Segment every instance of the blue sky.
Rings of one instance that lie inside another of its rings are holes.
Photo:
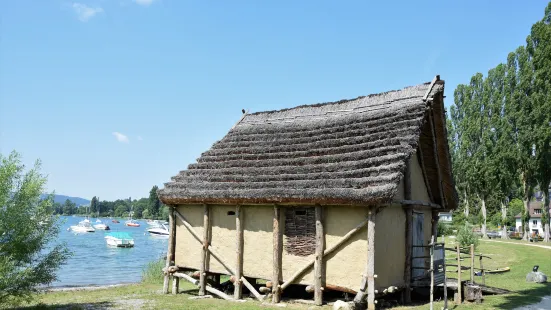
[[[253,112],[349,98],[396,89],[429,81],[438,73],[446,82],[447,106],[453,101],[453,91],[458,83],[467,83],[475,72],[483,72],[506,60],[507,53],[524,44],[532,24],[542,18],[548,0],[520,1],[271,1],[92,0],[64,1],[5,0],[0,3],[0,151],[4,156],[14,149],[21,153],[25,164],[30,165],[40,157],[43,171],[48,176],[48,190],[61,194],[90,198],[95,195],[105,199],[146,197],[153,184],[161,186],[221,138],[241,116],[241,108]]]

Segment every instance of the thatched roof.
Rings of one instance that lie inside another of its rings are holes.
[[[201,203],[262,204],[268,203],[347,204],[363,205],[389,202],[396,193],[405,168],[406,161],[415,152],[421,137],[430,138],[423,147],[427,171],[432,169],[428,176],[433,182],[434,192],[438,192],[437,171],[430,161],[434,162],[432,136],[427,128],[427,113],[430,102],[424,99],[425,94],[435,98],[443,98],[444,82],[440,81],[434,84],[426,83],[394,91],[335,102],[301,106],[289,109],[248,114],[194,163],[174,177],[158,192],[162,202],[169,205]],[[440,163],[445,174],[443,181],[448,184],[451,191],[446,194],[449,206],[455,209],[455,195],[449,162],[442,101],[434,99],[432,105],[441,105],[435,121],[439,142]],[[435,198],[433,202],[445,205],[441,198]]]

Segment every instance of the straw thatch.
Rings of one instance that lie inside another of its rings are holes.
[[[423,98],[428,91],[431,98],[443,93],[443,81],[434,85],[427,83],[394,91],[330,103],[301,106],[289,109],[248,114],[221,140],[217,142],[193,164],[166,183],[164,189],[159,190],[159,197],[165,204],[224,203],[285,203],[368,204],[389,202],[396,193],[407,161],[418,146],[426,149],[424,161],[434,155],[432,142],[428,141],[421,146],[418,142],[426,129],[429,102]],[[453,183],[450,178],[451,172],[446,165],[449,158],[444,128],[438,128],[441,142],[438,146],[440,160],[448,175],[442,183],[450,185],[449,204],[454,198]],[[437,179],[435,167],[428,165],[433,171],[429,178]],[[435,203],[445,203],[435,198]]]

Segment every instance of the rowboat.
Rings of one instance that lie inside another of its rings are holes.
[[[486,274],[491,273],[491,274],[507,272],[510,271],[510,267],[504,267],[502,268],[495,269],[493,270],[489,270],[485,271]]]

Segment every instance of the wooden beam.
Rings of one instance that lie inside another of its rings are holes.
[[[433,87],[436,82],[440,80],[440,76],[438,75],[436,75],[431,82],[429,86],[429,87],[425,93],[425,95],[423,97],[423,101],[426,101],[431,92]]]
[[[424,160],[423,153],[421,145],[419,145],[417,149],[418,151],[418,160],[421,167],[422,172],[426,189],[428,193],[430,201],[434,201],[434,197],[432,192],[426,171]]]
[[[462,302],[462,297],[461,276],[461,272],[462,268],[461,267],[460,250],[460,246],[458,243],[456,247],[457,253],[457,267],[458,267],[457,271],[457,275],[458,293],[457,291],[458,300],[456,300],[456,304],[461,304]]]
[[[406,163],[406,165],[404,173],[404,199],[407,200],[411,200],[412,198],[411,185],[411,175],[410,162],[410,158]]]
[[[281,289],[280,282],[282,278],[282,244],[280,228],[280,215],[281,211],[280,206],[274,205],[273,224],[273,273],[272,280],[273,284],[272,291],[272,303],[279,303],[281,299]]]
[[[172,294],[178,294],[179,290],[179,278],[174,276],[172,278]]]
[[[471,277],[471,284],[473,284],[475,283],[474,276],[474,263],[475,261],[474,256],[475,258],[474,251],[474,245],[472,244],[470,245],[471,261],[471,269],[470,273]]]
[[[441,171],[441,170],[437,148],[436,132],[434,124],[433,115],[433,109],[432,109],[430,110],[429,111],[429,119],[432,135],[433,150],[435,161],[437,172],[438,185],[438,189],[440,197],[440,203],[445,207],[444,203],[445,203],[443,192],[442,176]]]
[[[438,204],[430,202],[427,202],[415,200],[397,200],[392,202],[396,204],[406,205],[421,206],[425,206],[438,209],[439,209],[443,208]]]
[[[168,245],[167,254],[165,267],[166,269],[173,264],[174,258],[174,249],[175,229],[175,219],[174,217],[175,207],[171,206],[169,210],[169,225],[170,227]],[[163,293],[168,295],[169,287],[169,281],[170,277],[169,273],[165,273],[164,281],[163,286]]]
[[[366,219],[363,221],[350,231],[344,236],[335,244],[328,249],[324,251],[323,256],[325,257],[332,253],[346,242],[353,236],[368,224],[368,219]],[[302,274],[307,270],[311,268],[314,264],[315,260],[312,261],[305,265],[300,269],[295,272],[290,278],[281,285],[281,290],[283,291]]]
[[[412,222],[413,216],[413,211],[411,206],[405,206],[404,209],[406,218],[405,239],[405,259],[404,278],[405,288],[403,292],[404,302],[409,304],[411,301],[411,292],[410,288],[411,286],[412,268],[411,270],[412,262],[412,253],[413,231],[413,226]]]
[[[323,207],[320,205],[316,205],[315,210],[316,232],[316,248],[315,252],[314,275],[314,288],[315,286],[314,295],[314,299],[315,305],[321,306],[323,304],[324,270],[324,265],[323,254],[325,246],[325,239],[323,221]]]
[[[211,244],[207,249],[212,256],[231,274],[236,274],[235,270],[231,267],[223,260],[221,255],[217,252],[215,247]],[[197,241],[202,244],[202,240],[194,229],[192,225],[185,219],[186,218],[175,209],[175,215],[181,220],[183,224]],[[245,285],[250,283],[242,276],[241,280]],[[262,299],[258,301],[263,301]]]
[[[324,286],[324,290],[338,291],[341,292],[352,294],[357,294],[357,291],[354,290],[349,288],[344,287],[326,283]],[[308,285],[305,289],[306,292],[310,293],[314,293],[315,291],[315,287],[311,285]]]
[[[235,213],[236,219],[236,250],[237,254],[236,265],[236,273],[235,275],[236,279],[241,279],[243,272],[243,251],[244,241],[243,234],[242,217],[242,213],[241,206],[237,204]],[[242,282],[239,280],[234,282],[234,299],[242,299]]]
[[[234,281],[237,282],[243,282],[243,283],[256,298],[260,301],[261,301],[264,299],[262,295],[261,296],[247,280],[243,281],[244,277],[241,277],[240,280],[242,281]],[[235,299],[237,299],[236,297]]]
[[[435,237],[433,234],[431,237],[431,242],[432,246],[430,248],[430,310],[433,310],[434,290],[434,249]]]
[[[199,296],[206,295],[206,279],[207,263],[207,259],[209,243],[209,206],[206,204],[204,204],[203,228],[203,245],[201,253],[200,272],[200,283]]]
[[[211,286],[205,286],[205,290],[222,298],[226,300],[229,300],[234,301],[234,299],[222,292],[218,290]],[[200,285],[199,281],[196,280],[189,276],[184,273],[174,273],[173,275],[176,277],[182,278],[188,281],[197,286],[201,286]]]
[[[367,239],[368,243],[367,248],[367,264],[366,268],[367,272],[367,285],[368,293],[367,297],[368,307],[369,310],[375,309],[375,272],[374,268],[375,262],[375,214],[374,210],[369,210],[368,220]]]

